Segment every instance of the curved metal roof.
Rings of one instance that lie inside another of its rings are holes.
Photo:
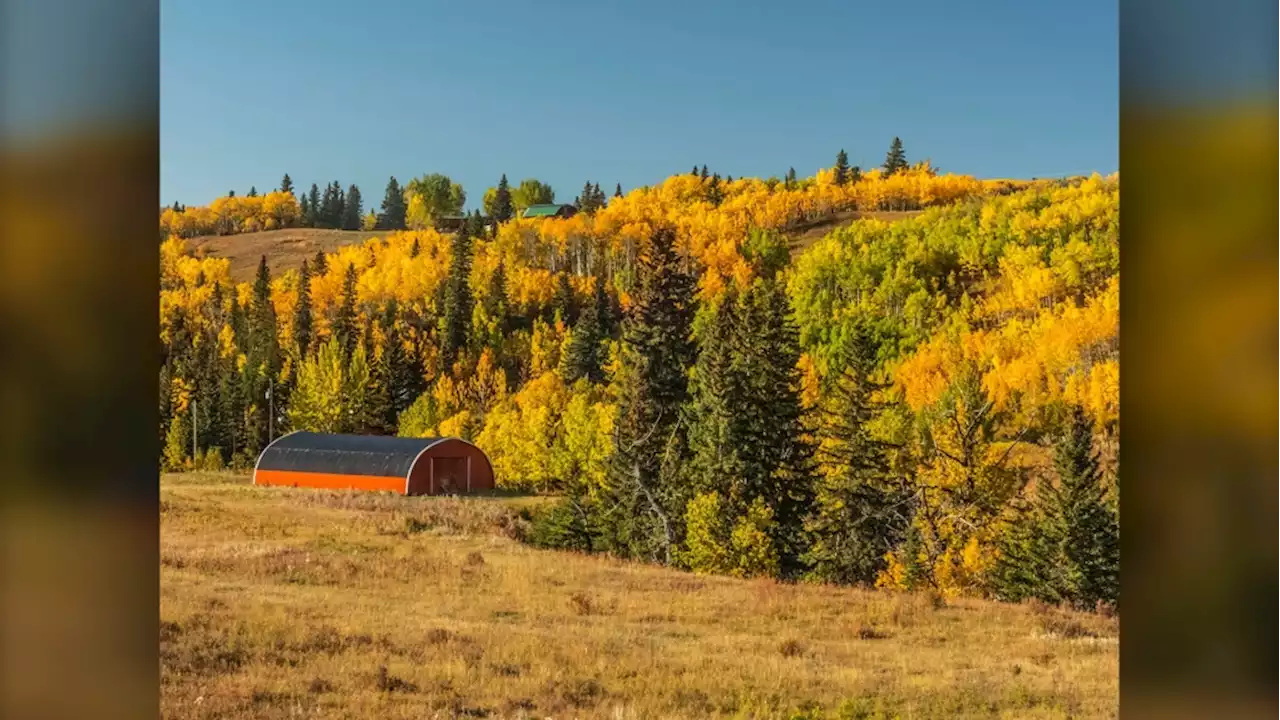
[[[448,438],[414,438],[327,434],[298,431],[278,438],[263,451],[257,463],[257,469],[391,477],[407,477],[415,460],[423,451]]]

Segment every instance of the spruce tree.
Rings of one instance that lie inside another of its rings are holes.
[[[769,518],[759,542],[751,543],[751,550],[778,557],[782,574],[794,577],[800,570],[805,549],[804,518],[812,504],[813,482],[812,449],[805,437],[800,392],[798,331],[793,322],[784,286],[773,274],[764,274],[741,294],[729,293],[715,315],[697,366],[694,398],[690,406],[690,444],[694,457],[692,486],[701,492],[712,492],[723,498],[726,515],[735,523],[747,519],[752,507]]]
[[[890,386],[872,379],[877,347],[865,323],[855,327],[844,370],[824,393],[819,411],[818,458],[824,474],[818,486],[815,509],[806,524],[813,543],[805,558],[812,578],[824,582],[871,585],[885,566],[884,556],[903,541],[910,514],[908,490],[894,473],[893,456],[898,446],[874,436],[869,427],[892,406],[878,396]]]
[[[614,197],[622,197],[623,195],[620,183],[617,183],[615,189]]]
[[[312,212],[308,195],[303,194],[299,201],[299,226],[304,227],[309,227],[311,222]]]
[[[886,157],[883,167],[886,176],[892,175],[898,171],[905,170],[908,166],[902,143],[899,137],[895,136]]]
[[[341,228],[343,220],[345,216],[345,195],[338,181],[332,182],[333,202],[333,207],[331,212],[330,221],[331,227],[336,228]]]
[[[1069,424],[1055,448],[1055,466],[1059,479],[1058,484],[1043,484],[1046,498],[1044,514],[1047,524],[1044,534],[1053,544],[1051,557],[1056,582],[1062,589],[1062,594],[1077,607],[1091,608],[1099,601],[1117,603],[1119,594],[1119,528],[1117,519],[1109,506],[1097,457],[1092,448],[1092,429],[1089,419],[1080,407],[1075,406]]]
[[[496,190],[495,200],[494,217],[495,223],[505,222],[511,219],[514,214],[511,192],[505,172],[501,177]]]
[[[1083,409],[1075,407],[1065,430],[1055,446],[1055,468],[1059,477],[1056,484],[1044,479],[1036,486],[1036,500],[1034,506],[1016,505],[1012,519],[1000,540],[998,560],[992,574],[993,591],[998,598],[1014,601],[1032,597],[1052,602],[1066,602],[1080,609],[1091,609],[1099,602],[1117,604],[1119,599],[1119,521],[1107,497],[1096,455],[1092,449],[1092,429]]]
[[[603,381],[602,352],[601,344],[603,339],[599,314],[602,302],[600,297],[603,293],[603,279],[597,279],[595,292],[592,302],[587,303],[578,321],[573,327],[568,348],[562,360],[562,375],[566,383],[573,383],[582,378],[586,378],[594,384]]]
[[[316,277],[320,277],[326,274],[328,270],[327,263],[327,257],[323,250],[318,250],[312,262],[312,275]]]
[[[449,269],[445,281],[441,323],[441,349],[442,371],[448,372],[468,345],[473,303],[469,283],[472,247],[468,228],[464,225],[453,237]]]
[[[406,226],[406,206],[403,192],[396,178],[392,176],[389,180],[385,190],[384,197],[378,219],[377,229],[384,230],[403,230]]]
[[[380,322],[383,336],[383,347],[379,362],[381,366],[379,372],[384,374],[388,399],[383,425],[390,431],[395,430],[399,415],[407,409],[424,389],[420,358],[406,349],[400,329],[398,305],[393,297],[386,305]]]
[[[251,186],[251,187],[247,195],[247,197],[257,197],[257,195],[256,186]]]
[[[843,186],[849,179],[849,167],[847,155],[844,149],[841,149],[836,156],[836,163],[834,167],[834,181],[836,185]]]
[[[307,227],[320,227],[319,223],[322,212],[321,198],[319,189],[317,185],[313,183],[308,194],[308,200],[309,214],[303,218],[303,225]]]
[[[280,183],[279,190],[282,193],[293,193],[294,187],[293,182],[289,174],[285,173]]]
[[[794,189],[796,182],[796,173],[794,167],[790,167],[785,177],[784,184],[784,188],[788,190]]]
[[[702,165],[699,173],[699,177],[703,180],[707,180],[709,176],[708,173],[708,169],[706,165]]]
[[[227,197],[232,198],[236,197],[236,191],[233,189],[228,191],[228,193]]]
[[[578,320],[578,304],[567,272],[562,271],[558,274],[556,287],[553,297],[551,308],[553,313],[558,312],[563,322],[569,326],[573,326]]]
[[[301,360],[307,356],[311,347],[313,323],[312,308],[310,288],[310,274],[308,262],[304,259],[299,274],[298,291],[292,327],[293,343],[297,357]]]
[[[331,337],[337,341],[345,359],[350,359],[358,343],[357,312],[356,308],[357,298],[356,286],[357,282],[357,273],[353,264],[349,263],[345,272],[341,300],[331,325]]]
[[[343,218],[341,224],[343,230],[353,231],[361,228],[363,209],[361,193],[357,185],[351,184],[346,193],[343,208]]]
[[[273,437],[270,425],[269,402],[265,395],[271,388],[270,381],[280,370],[275,311],[270,292],[271,279],[266,257],[262,255],[253,287],[253,295],[247,319],[249,342],[243,379],[245,392],[256,412],[248,419],[249,425],[246,429],[248,450],[255,454]]]
[[[687,373],[695,352],[690,330],[695,309],[695,278],[683,270],[683,263],[675,251],[675,233],[663,227],[653,234],[638,264],[638,283],[624,328],[618,391],[619,403],[614,452],[609,473],[610,509],[598,526],[611,528],[605,547],[636,557],[647,557],[670,564],[681,538],[684,493],[679,484],[677,463],[683,452],[685,430],[678,417],[688,395]]]

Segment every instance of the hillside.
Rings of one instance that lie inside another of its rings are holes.
[[[1118,707],[1118,622],[1099,615],[965,599],[940,602],[926,595],[700,576],[602,557],[534,550],[516,540],[524,525],[516,509],[532,500],[419,498],[253,487],[244,475],[194,473],[161,478],[161,713],[172,718],[368,717],[621,718],[764,717],[1113,717]]]
[[[318,251],[332,253],[341,247],[362,242],[370,238],[385,235],[386,231],[351,231],[311,228],[292,228],[287,229],[227,235],[209,235],[192,238],[188,241],[195,254],[226,259],[230,261],[229,277],[236,282],[251,282],[262,256],[266,256],[273,276],[300,267],[303,260],[313,258]]]

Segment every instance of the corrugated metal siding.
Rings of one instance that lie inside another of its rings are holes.
[[[258,463],[258,469],[265,470],[406,478],[415,458],[424,450],[439,441],[439,438],[411,438],[347,435],[334,435],[304,432],[296,432],[279,439],[264,451]]]

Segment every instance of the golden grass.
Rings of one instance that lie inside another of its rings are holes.
[[[506,498],[423,498],[251,486],[243,475],[165,475],[161,482],[161,700],[164,717],[219,718],[318,716],[360,718],[488,717],[492,718],[901,717],[1113,717],[1118,701],[1118,620],[1045,607],[964,600],[941,604],[928,596],[705,577],[605,558],[536,550],[513,540],[522,530],[517,500]]]
[[[230,259],[229,275],[235,282],[252,282],[261,258],[265,254],[273,276],[277,276],[287,270],[300,268],[303,261],[312,259],[319,250],[332,253],[342,246],[362,243],[371,238],[385,236],[388,231],[351,231],[311,228],[292,228],[221,236],[215,235],[194,237],[189,240],[189,245],[196,253]]]

